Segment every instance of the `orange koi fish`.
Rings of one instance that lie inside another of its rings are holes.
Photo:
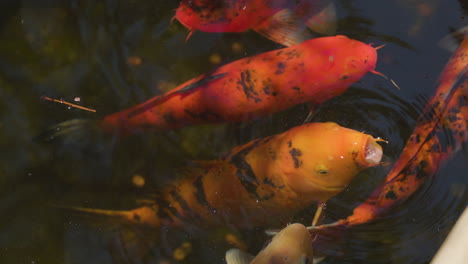
[[[379,165],[382,155],[382,149],[370,135],[343,127],[330,123],[309,123],[291,129],[281,134],[255,140],[235,148],[223,158],[219,160],[200,162],[199,166],[187,169],[184,176],[162,190],[153,202],[129,211],[117,211],[83,208],[71,208],[78,211],[99,216],[114,217],[122,222],[137,224],[158,229],[162,226],[172,227],[183,226],[187,223],[195,223],[199,225],[227,225],[236,227],[275,226],[284,225],[294,214],[315,202],[323,203],[344,189],[359,172],[366,168]]]
[[[334,4],[327,0],[183,0],[176,10],[175,18],[183,25],[190,30],[188,37],[195,31],[199,31],[215,33],[226,32],[243,32],[251,29],[272,40],[286,46],[296,45],[307,39],[312,37],[304,30],[306,26],[320,34],[334,34],[336,29],[336,14]]]
[[[272,51],[241,59],[217,68],[209,73],[185,82],[167,93],[153,98],[136,106],[105,117],[97,122],[97,127],[105,132],[127,135],[149,130],[158,131],[208,123],[237,122],[249,120],[283,110],[302,103],[309,102],[313,104],[321,103],[343,93],[353,83],[359,80],[369,71],[374,72],[377,56],[376,49],[370,45],[342,36],[335,36],[312,39],[296,46]],[[89,121],[73,120],[59,124],[51,129],[43,138],[52,138],[65,133],[78,132],[93,125]]]
[[[272,241],[255,257],[238,249],[231,249],[227,251],[225,259],[227,264],[270,264],[274,263],[291,264],[303,264],[312,263],[313,252],[312,245],[312,238],[305,226],[299,223],[295,223],[287,226],[272,238]]]
[[[334,226],[351,226],[366,223],[385,213],[389,208],[401,203],[413,194],[424,182],[428,178],[436,174],[440,165],[460,149],[464,143],[468,142],[468,38],[465,38],[444,69],[439,79],[439,85],[435,94],[428,103],[417,123],[416,127],[406,144],[401,155],[388,174],[385,180],[366,201],[354,209],[353,214],[346,219],[316,227],[310,227],[310,229],[321,229]],[[444,130],[448,131],[454,141],[447,146],[440,144],[438,134]]]

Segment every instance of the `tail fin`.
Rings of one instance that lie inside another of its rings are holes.
[[[79,214],[80,220],[84,220],[88,219],[93,222],[100,222],[105,225],[109,226],[113,225],[130,224],[136,224],[144,226],[154,227],[155,228],[160,226],[160,222],[157,215],[157,208],[153,206],[145,206],[141,207],[131,210],[111,210],[90,208],[80,207],[69,207],[67,206],[53,205],[57,208],[70,212],[74,214]]]
[[[88,141],[92,138],[102,134],[102,132],[99,128],[97,120],[81,119],[73,119],[58,124],[51,127],[46,130],[34,138],[35,141],[50,142],[60,141],[64,143],[75,143],[79,142]]]

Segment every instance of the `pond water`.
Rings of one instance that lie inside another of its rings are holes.
[[[254,139],[279,133],[302,123],[308,112],[307,106],[298,106],[283,112],[241,124],[206,125],[159,133],[147,133],[126,138],[97,138],[90,135],[84,142],[41,142],[33,139],[50,126],[66,120],[78,118],[96,119],[138,103],[225,63],[241,58],[283,47],[253,32],[223,34],[196,32],[185,42],[188,30],[177,22],[170,23],[179,2],[174,0],[40,1],[9,1],[0,3],[0,168],[0,263],[177,263],[172,253],[185,242],[190,243],[191,250],[180,263],[223,263],[224,252],[234,246],[223,239],[227,233],[235,237],[252,253],[257,253],[268,239],[262,229],[246,231],[217,227],[200,230],[189,235],[183,232],[168,232],[163,239],[150,231],[116,222],[111,219],[86,216],[58,208],[62,206],[76,206],[122,210],[135,208],[136,201],[148,199],[176,177],[177,169],[189,165],[191,160],[215,159],[233,147]],[[332,121],[388,140],[389,144],[384,146],[385,160],[388,164],[396,160],[413,129],[418,115],[436,88],[436,80],[452,54],[438,46],[439,40],[451,32],[466,25],[467,5],[461,0],[438,0],[336,1],[338,16],[338,33],[369,43],[386,46],[378,51],[379,57],[376,69],[396,81],[401,89],[397,89],[387,79],[369,73],[344,94],[325,103],[317,109],[312,121]],[[450,160],[407,201],[373,222],[343,231],[340,239],[320,247],[321,253],[328,255],[322,263],[428,263],[467,204],[468,198],[468,151],[465,147]],[[364,171],[346,190],[328,203],[324,222],[330,222],[347,216],[383,179],[391,166],[385,165]],[[96,114],[42,99],[43,95],[96,109]],[[309,224],[315,209],[314,205],[291,220]]]

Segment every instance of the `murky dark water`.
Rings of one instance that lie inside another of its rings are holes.
[[[226,233],[236,231],[217,228],[197,231],[192,236],[168,232],[163,244],[152,243],[157,239],[146,231],[65,213],[53,205],[64,205],[116,209],[134,208],[136,199],[144,199],[175,177],[175,171],[191,160],[213,159],[235,146],[256,138],[278,133],[301,123],[307,113],[306,107],[302,106],[262,119],[242,124],[195,127],[157,134],[151,133],[123,139],[91,139],[89,144],[67,142],[49,145],[32,139],[49,126],[72,118],[97,118],[135,104],[215,67],[214,61],[226,62],[281,47],[253,32],[238,34],[210,34],[197,32],[185,43],[186,29],[176,22],[169,23],[178,2],[171,0],[43,1],[3,1],[0,5],[0,142],[2,148],[0,160],[0,263],[173,263],[172,254],[174,248],[187,241],[192,242],[192,250],[183,263],[222,263],[225,250],[232,247],[222,239]],[[456,0],[444,1],[439,0],[347,1],[337,1],[339,19],[338,33],[369,43],[386,44],[379,52],[377,70],[396,80],[401,90],[379,76],[367,75],[347,92],[321,106],[313,121],[331,121],[387,139],[391,142],[385,148],[386,160],[390,162],[397,158],[424,104],[434,91],[437,78],[451,54],[438,46],[437,42],[451,31],[466,25],[467,6]],[[468,153],[466,147],[451,160],[409,200],[375,222],[344,231],[344,238],[323,250],[330,256],[323,263],[428,263],[468,201],[467,183]],[[326,222],[346,217],[385,176],[390,167],[384,166],[366,171],[343,193],[328,203]],[[268,238],[260,231],[238,234],[252,253],[257,252]],[[97,114],[42,100],[41,95],[73,102],[79,96],[81,105],[97,109]],[[134,175],[142,175],[147,181],[143,188],[134,187],[131,180]],[[296,218],[308,225],[311,216],[303,213]],[[130,58],[138,58],[142,61],[134,64]]]

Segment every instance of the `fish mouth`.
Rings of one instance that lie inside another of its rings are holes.
[[[370,167],[375,166],[380,164],[383,154],[382,147],[377,143],[375,139],[369,136],[367,139],[366,144],[363,146],[361,158],[357,161],[363,166],[366,167]]]

